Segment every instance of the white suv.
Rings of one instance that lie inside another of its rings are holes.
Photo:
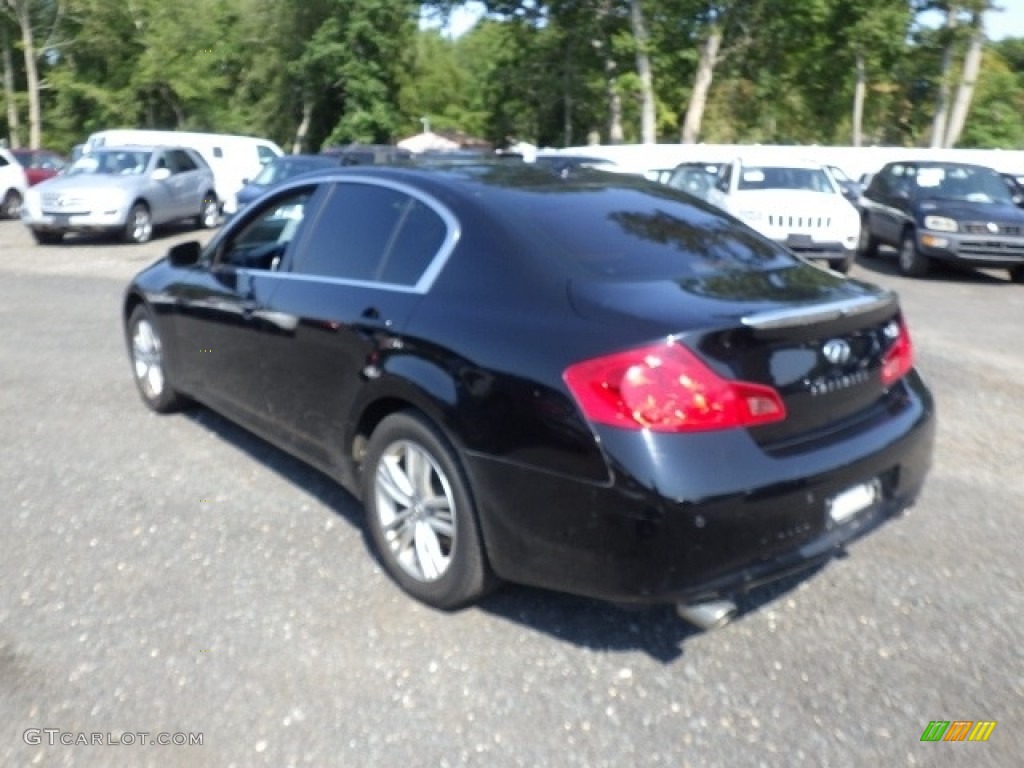
[[[822,165],[812,162],[771,159],[759,159],[755,161],[735,160],[721,171],[717,182],[709,195],[709,201],[736,217],[765,236],[786,246],[794,252],[807,258],[827,261],[831,269],[846,273],[854,262],[860,225],[858,212],[843,195],[840,187],[830,172]]]
[[[28,186],[26,176],[23,168],[9,151],[5,149],[0,149],[0,218],[17,218]]]

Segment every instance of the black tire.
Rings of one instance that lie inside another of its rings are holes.
[[[23,200],[22,196],[16,189],[9,189],[6,193],[0,206],[0,215],[8,219],[15,219],[19,217],[21,207]]]
[[[146,405],[154,411],[160,413],[168,413],[182,408],[188,402],[173,388],[167,371],[159,329],[151,312],[146,306],[140,304],[130,314],[126,328],[126,339],[135,382],[141,396]]]
[[[34,238],[39,245],[56,245],[61,243],[65,233],[34,229],[33,229],[31,231]]]
[[[137,202],[131,208],[126,219],[121,238],[126,242],[140,244],[148,242],[152,238],[153,230],[152,217],[149,208],[143,203]]]
[[[879,244],[878,239],[871,233],[869,220],[865,216],[861,223],[861,227],[858,240],[857,251],[858,255],[868,259],[877,257]]]
[[[368,531],[379,558],[391,577],[410,595],[435,608],[451,610],[473,603],[493,588],[496,582],[486,558],[472,496],[457,452],[442,434],[416,412],[404,411],[387,416],[370,436],[362,469],[362,484]]]
[[[902,274],[912,277],[922,277],[929,271],[930,261],[928,257],[920,253],[917,244],[915,233],[912,229],[908,229],[904,233],[899,252],[897,256],[899,268]]]
[[[1009,268],[1009,274],[1010,280],[1014,283],[1020,284],[1024,283],[1024,265],[1019,265]]]
[[[840,259],[830,261],[829,266],[832,270],[846,275],[854,265],[855,255],[852,253]]]
[[[208,191],[204,196],[200,208],[200,212],[195,218],[195,226],[200,229],[212,229],[219,225],[220,221],[220,204],[216,196],[212,191]]]

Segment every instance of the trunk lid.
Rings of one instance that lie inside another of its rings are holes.
[[[723,377],[770,386],[782,397],[787,413],[785,420],[749,430],[760,443],[783,449],[821,434],[842,429],[885,410],[890,388],[881,379],[883,360],[899,334],[899,309],[895,294],[803,264],[787,268],[761,271],[731,271],[703,277],[639,282],[603,281],[573,281],[569,289],[575,307],[582,316],[636,323],[644,320],[642,344],[660,336],[674,336]]]

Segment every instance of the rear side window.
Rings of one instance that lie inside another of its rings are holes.
[[[302,244],[296,263],[296,272],[348,280],[414,286],[443,247],[447,234],[447,226],[439,214],[419,199],[389,187],[357,183],[342,183],[335,186],[321,213]]]
[[[262,145],[257,145],[257,151],[260,164],[264,165],[272,160],[277,156],[270,147]]]

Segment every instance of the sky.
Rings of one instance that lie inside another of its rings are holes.
[[[989,39],[999,40],[1005,37],[1024,37],[1024,0],[997,0],[997,4],[1004,9],[1000,12],[992,11],[987,14],[985,20],[986,31]],[[478,2],[466,2],[453,13],[446,33],[452,37],[458,37],[467,31],[479,19],[483,12],[482,4]],[[933,22],[937,27],[943,20],[935,13]]]

